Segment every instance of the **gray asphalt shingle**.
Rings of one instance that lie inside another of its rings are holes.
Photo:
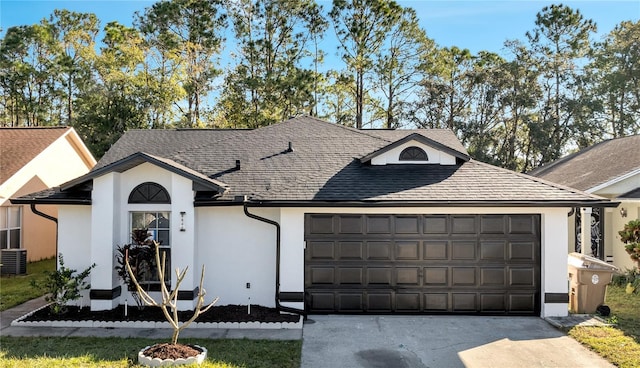
[[[482,205],[503,204],[600,202],[602,198],[528,176],[475,161],[458,160],[458,165],[444,166],[435,164],[374,166],[360,162],[360,159],[414,133],[420,134],[465,156],[467,152],[450,130],[358,130],[330,123],[311,117],[298,117],[278,124],[253,130],[139,130],[127,132],[98,163],[95,170],[141,151],[170,160],[227,185],[229,189],[219,200],[230,200],[239,195],[246,195],[258,201],[332,202],[401,202],[446,204],[471,203]],[[236,169],[236,160],[240,160],[240,169]]]
[[[578,189],[583,191],[587,191],[600,185],[640,169],[640,134],[616,139],[607,140],[557,160],[533,170],[529,174],[538,177]]]

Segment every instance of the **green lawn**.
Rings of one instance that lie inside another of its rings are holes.
[[[56,260],[52,259],[29,263],[27,265],[27,275],[9,275],[0,277],[0,312],[45,294],[43,290],[31,287],[31,280],[41,281],[45,279],[44,271],[55,271]]]
[[[137,366],[137,354],[139,350],[158,341],[146,339],[122,338],[80,338],[26,337],[0,337],[0,366],[5,367],[29,368],[34,367],[126,367]],[[200,367],[211,368],[295,368],[300,367],[301,341],[234,340],[180,339],[181,343],[200,345],[208,349],[207,361]]]
[[[138,350],[159,341],[145,339],[31,337],[0,337],[0,367],[15,367],[19,368],[36,367],[127,367],[136,366]],[[202,367],[209,368],[275,368],[300,367],[301,341],[265,341],[229,339],[230,340],[179,339],[181,343],[202,345],[208,349],[208,357]],[[31,280],[41,281],[46,277],[43,272],[55,270],[55,259],[41,261],[27,264],[27,275],[19,276],[4,276],[0,278],[0,312],[44,294],[30,286]]]
[[[609,286],[607,292],[606,303],[611,309],[610,321],[617,323],[616,327],[575,327],[569,331],[569,335],[588,347],[615,365],[623,368],[640,367],[640,294],[626,294],[623,287]]]

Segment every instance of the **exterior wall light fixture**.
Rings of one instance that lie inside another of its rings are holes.
[[[622,217],[627,217],[627,209],[626,209],[623,207],[620,208],[620,213]]]
[[[186,231],[184,223],[184,217],[186,213],[187,212],[182,211],[180,212],[181,218],[181,222],[179,231],[184,232]]]

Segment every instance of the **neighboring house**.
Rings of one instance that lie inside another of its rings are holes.
[[[56,224],[51,220],[36,214],[25,204],[12,205],[8,199],[56,186],[87,173],[97,162],[72,127],[32,127],[30,128],[0,128],[0,249],[25,249],[28,261],[35,261],[56,256]],[[53,205],[37,206],[36,210],[48,216],[57,217],[57,206]]]
[[[198,288],[200,266],[206,264],[207,301],[219,295],[221,304],[257,304],[308,313],[441,313],[560,316],[567,315],[568,297],[567,266],[567,215],[575,206],[608,206],[607,199],[472,160],[450,130],[356,130],[306,116],[253,130],[130,130],[113,146],[91,172],[52,190],[12,200],[16,203],[55,203],[63,205],[59,211],[59,246],[69,267],[82,269],[96,262],[91,275],[91,290],[82,302],[95,310],[108,309],[133,300],[114,272],[116,246],[130,242],[133,229],[148,229],[168,254],[172,267],[191,267],[179,291],[179,309],[193,309]]]
[[[591,246],[584,248],[585,254],[590,254],[612,263],[621,269],[635,267],[617,233],[631,220],[640,218],[640,135],[626,137],[607,140],[562,158],[533,170],[528,174],[610,199],[620,203],[617,208],[586,208],[587,213],[591,212],[590,218],[591,230]],[[569,217],[569,252],[581,252],[581,210],[577,207],[574,215]]]

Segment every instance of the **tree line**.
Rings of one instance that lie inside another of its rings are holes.
[[[420,25],[415,10],[387,0],[335,0],[326,9],[312,0],[161,0],[135,15],[132,27],[109,21],[103,28],[95,14],[58,10],[37,24],[9,27],[0,43],[0,126],[28,126],[67,125],[75,128],[98,158],[129,128],[257,128],[303,113],[357,128],[452,128],[475,158],[513,170],[526,171],[601,140],[640,133],[640,25],[637,21],[622,21],[602,39],[594,40],[596,24],[571,7],[557,3],[541,8],[531,29],[522,39],[505,40],[505,56],[487,50],[476,53],[454,47],[440,47]],[[328,53],[340,55],[339,62],[325,63]],[[337,49],[322,49],[330,38]]]

